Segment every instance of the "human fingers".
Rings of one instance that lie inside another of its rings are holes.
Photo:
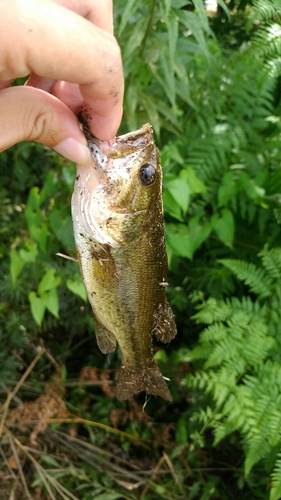
[[[78,3],[77,0],[52,0],[56,3],[62,6],[75,12],[97,26],[101,29],[106,31],[111,34],[113,34],[113,9],[112,0],[80,0]]]
[[[103,0],[102,2],[99,0],[80,0],[80,3],[75,0],[52,0],[53,2],[71,10],[94,24],[101,29],[102,29],[113,35],[113,11],[112,0]],[[57,82],[57,85],[53,79],[40,77],[39,75],[33,74],[27,80],[26,84],[46,91],[52,93],[58,97],[73,110],[77,111],[82,104],[83,100],[77,84],[74,91],[74,85],[67,82]],[[77,97],[80,96],[79,107],[77,106]]]
[[[89,166],[93,163],[90,152],[87,146],[86,140],[80,128],[76,117],[65,104],[51,95],[41,90],[26,86],[11,87],[0,91],[0,108],[1,112],[0,129],[0,152],[21,141],[35,141],[47,145],[73,162]]]
[[[95,25],[113,35],[113,9],[112,0],[93,0],[87,1],[87,0],[77,4],[76,0],[52,0],[57,3],[76,12],[78,14],[84,17]],[[61,81],[56,81],[52,89],[52,93],[66,104],[75,114],[80,110],[83,103],[83,99],[80,91],[78,85]],[[91,116],[88,109],[86,113]],[[122,112],[121,110],[120,122],[122,116]]]
[[[45,77],[79,84],[82,95],[87,105],[88,113],[92,119],[89,125],[93,134],[103,140],[113,138],[120,124],[122,113],[123,89],[123,76],[120,50],[114,37],[65,7],[49,0],[14,0],[12,8],[7,6],[6,2],[0,2],[0,15],[3,22],[0,31],[0,44],[1,48],[0,59],[4,57],[5,65],[1,64],[0,79],[6,80],[33,73]],[[11,32],[14,40],[11,44]]]
[[[0,90],[4,88],[6,88],[10,86],[12,84],[13,80],[14,79],[10,79],[8,80],[0,80]]]
[[[47,92],[52,93],[52,89],[55,82],[54,78],[50,78],[42,77],[33,73],[28,79],[25,84],[33,87],[38,88]]]
[[[76,114],[80,111],[83,104],[83,98],[81,94],[79,85],[67,82],[61,81],[56,81],[52,88],[52,94],[65,103],[69,108],[72,112]]]

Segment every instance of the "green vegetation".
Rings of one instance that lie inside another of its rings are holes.
[[[150,120],[161,154],[164,176],[164,200],[167,245],[170,269],[168,293],[177,321],[179,336],[165,349],[155,343],[155,356],[164,375],[169,376],[174,400],[171,404],[141,395],[133,402],[120,403],[113,397],[112,381],[120,360],[119,353],[104,357],[95,343],[93,322],[77,263],[55,255],[59,253],[76,258],[69,210],[75,167],[48,149],[34,144],[20,144],[1,154],[0,219],[0,398],[3,403],[0,418],[0,453],[3,459],[0,474],[8,469],[14,482],[18,479],[20,494],[29,498],[98,500],[131,499],[276,500],[281,498],[281,108],[280,94],[281,60],[281,9],[279,0],[220,1],[218,13],[208,17],[201,0],[127,0],[115,0],[115,30],[123,52],[126,83],[125,109],[121,132],[132,130]]]

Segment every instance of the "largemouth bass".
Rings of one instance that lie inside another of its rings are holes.
[[[173,314],[165,294],[167,274],[167,260],[164,236],[162,197],[162,172],[158,151],[152,138],[152,127],[148,123],[138,130],[121,136],[109,141],[98,141],[83,127],[93,159],[93,168],[78,165],[72,201],[72,214],[75,240],[81,272],[94,315],[95,323],[95,333],[100,350],[105,354],[115,351],[117,341],[122,353],[122,366],[116,377],[116,397],[121,400],[127,399],[142,391],[171,400],[171,394],[153,357],[152,348],[152,335],[164,342],[169,342],[176,334],[176,327]]]

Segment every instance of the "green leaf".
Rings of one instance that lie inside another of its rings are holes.
[[[48,226],[44,223],[42,223],[41,217],[41,213],[40,216],[40,224],[39,221],[37,226],[37,224],[33,224],[29,226],[29,230],[31,235],[35,240],[43,251],[47,251],[47,240],[49,233]]]
[[[119,26],[118,33],[118,37],[120,37],[126,26],[129,20],[133,15],[135,11],[139,4],[139,0],[127,0],[122,13],[122,18]]]
[[[167,97],[170,101],[172,106],[175,106],[176,102],[176,96],[175,77],[174,72],[172,69],[172,61],[164,54],[166,53],[161,53],[160,58],[160,66],[162,70],[163,76],[164,77],[161,81],[162,86],[164,91],[165,91]]]
[[[59,302],[58,293],[56,288],[53,289],[47,292],[43,292],[40,297],[46,308],[51,314],[57,318],[59,318]]]
[[[221,212],[221,217],[217,214],[213,215],[211,219],[211,224],[219,239],[220,239],[228,246],[232,249],[232,244],[234,237],[235,228],[235,224],[233,215],[231,211],[225,208]]]
[[[87,294],[85,286],[82,279],[80,275],[77,274],[73,279],[68,279],[66,283],[67,288],[73,293],[78,296],[87,303]]]
[[[46,307],[43,299],[38,297],[34,291],[30,292],[29,291],[28,297],[29,303],[30,301],[31,312],[34,319],[36,323],[37,323],[40,327],[42,322],[44,315]]]
[[[223,1],[225,0],[217,0],[218,5],[223,9],[226,14],[229,20],[230,16],[230,11],[227,6],[225,2]]]
[[[155,353],[153,357],[156,361],[159,361],[163,363],[167,363],[168,359],[168,357],[166,351],[163,349],[161,349]]]
[[[164,212],[170,215],[176,219],[182,222],[183,218],[182,211],[180,207],[176,202],[174,198],[171,193],[167,190],[164,190],[163,195],[163,200]]]
[[[158,107],[153,97],[148,96],[142,96],[142,102],[145,109],[147,113],[149,121],[152,125],[154,129],[156,135],[159,135],[160,131],[160,120]]]
[[[171,0],[164,0],[165,12],[165,16],[168,17],[170,12],[171,6]]]
[[[126,44],[125,48],[123,52],[123,57],[124,61],[125,61],[130,58],[135,51],[135,50],[140,48],[144,35],[147,23],[147,19],[145,17],[141,17],[138,22],[134,27]]]
[[[40,206],[41,206],[43,202],[51,197],[57,192],[58,188],[58,181],[57,176],[55,172],[49,172],[42,188],[39,195],[40,197]]]
[[[208,18],[206,13],[206,9],[205,5],[202,0],[193,0],[194,5],[196,10],[196,13],[199,19],[197,20],[199,21],[198,24],[199,26],[199,22],[204,31],[210,35],[212,34],[211,30],[209,26]]]
[[[30,189],[29,195],[27,203],[27,207],[32,210],[35,211],[37,211],[40,207],[41,200],[40,199],[39,189],[38,187],[34,187]]]
[[[181,177],[182,178],[176,177],[170,180],[165,184],[164,188],[169,191],[172,196],[181,209],[184,215],[186,214],[189,205],[190,193],[190,189],[188,184],[185,178]]]
[[[29,242],[25,244],[28,248],[28,250],[22,249],[20,249],[19,254],[24,261],[30,263],[32,263],[36,261],[36,258],[38,254],[38,250],[37,245],[32,242]]]
[[[69,252],[74,253],[75,251],[75,246],[73,233],[72,218],[68,215],[63,217],[58,209],[53,209],[49,216],[49,220],[51,228],[54,233],[58,239]]]
[[[218,192],[218,207],[225,206],[230,199],[237,194],[239,187],[237,182],[235,182],[235,177],[236,173],[235,171],[231,171],[226,173],[223,177],[222,182],[219,187]]]
[[[200,25],[198,16],[195,13],[187,11],[183,11],[181,14],[181,18],[180,19],[181,21],[187,29],[191,31],[198,44],[201,49],[203,54],[207,57],[209,57],[209,52],[206,43],[205,37]]]
[[[167,242],[176,255],[192,259],[195,251],[199,248],[209,235],[211,231],[211,227],[210,223],[206,223],[200,226],[198,218],[192,218],[188,227],[182,224],[174,225],[167,224],[166,230],[166,234]]]
[[[69,188],[70,192],[74,191],[73,190],[74,179],[75,179],[76,168],[75,164],[71,164],[66,167],[63,167],[62,172],[63,178],[66,184]]]
[[[40,459],[45,463],[50,466],[56,468],[60,468],[60,464],[52,457],[48,455],[41,455]]]
[[[206,187],[202,181],[198,178],[194,171],[192,167],[188,167],[180,171],[179,175],[181,179],[182,178],[185,179],[189,187],[192,194],[206,193]]]
[[[11,250],[10,253],[10,272],[13,284],[15,284],[16,281],[18,277],[22,271],[26,263],[24,259],[15,251],[17,250]]]
[[[187,424],[186,420],[184,417],[180,417],[176,425],[175,435],[177,444],[180,446],[186,445],[187,441],[188,441]]]
[[[61,277],[57,276],[55,276],[56,272],[56,270],[52,268],[46,272],[46,273],[41,280],[39,284],[38,289],[37,291],[39,295],[41,295],[45,292],[54,289],[60,285],[61,281]]]
[[[185,257],[192,259],[193,253],[194,253],[192,241],[191,241],[189,232],[186,226],[182,224],[180,224],[177,226],[166,225],[166,238],[167,242],[170,247],[174,252],[176,254],[180,256]]]
[[[218,262],[222,264],[232,271],[237,277],[250,287],[250,291],[262,297],[270,297],[272,291],[273,283],[273,279],[268,275],[267,271],[260,267],[258,267],[253,263],[240,260],[230,259],[219,259]]]
[[[166,24],[168,32],[169,52],[170,61],[173,61],[176,53],[178,36],[178,29],[179,25],[178,20],[175,16],[171,16],[166,18]]]
[[[281,455],[280,452],[274,466],[274,471],[271,476],[272,480],[272,484],[270,492],[270,500],[279,500],[281,497]]]
[[[61,370],[61,383],[64,388],[66,387],[67,375],[67,369],[65,365],[62,365]]]
[[[27,205],[25,209],[24,213],[28,228],[30,229],[33,225],[34,226],[39,230],[42,222],[42,215],[40,210],[38,209],[34,209],[30,207]]]

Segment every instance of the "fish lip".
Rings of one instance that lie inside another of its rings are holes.
[[[103,173],[106,171],[109,160],[109,157],[105,154],[103,152],[96,140],[92,139],[94,140],[88,140],[88,146],[90,150],[94,163],[93,167]]]
[[[108,141],[101,141],[89,134],[89,131],[85,134],[88,140],[89,148],[98,148],[100,154],[112,159],[125,157],[129,155],[128,154],[140,151],[146,149],[150,145],[154,145],[153,135],[153,131],[151,125],[148,122],[136,131],[130,132],[127,133],[115,138]]]

